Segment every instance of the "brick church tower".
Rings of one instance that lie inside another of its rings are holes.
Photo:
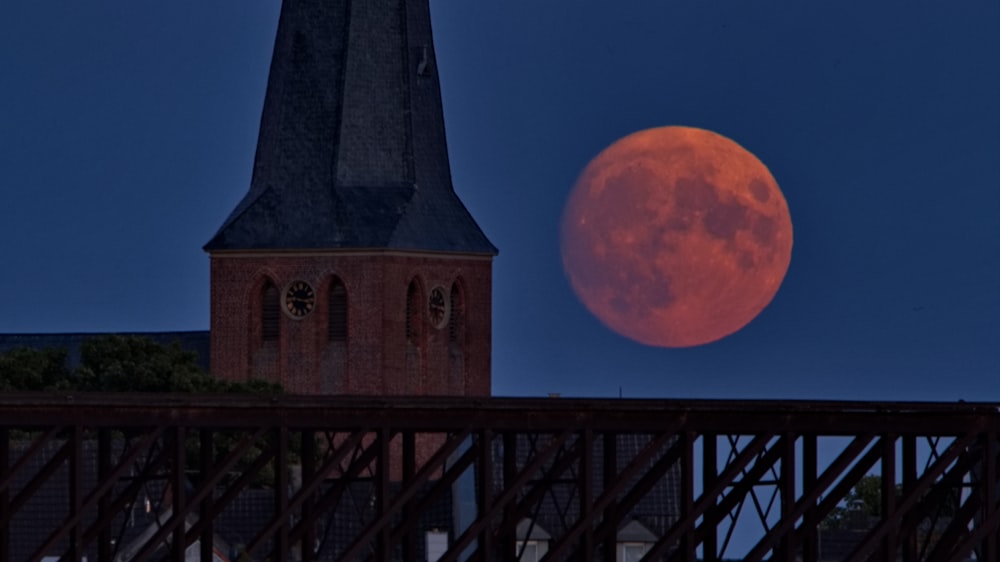
[[[211,261],[211,367],[216,376],[237,380],[257,378],[281,382],[289,392],[298,394],[431,395],[488,395],[490,391],[491,311],[491,266],[497,252],[453,191],[446,145],[439,80],[432,41],[428,0],[284,0],[275,42],[250,189],[205,248]]]

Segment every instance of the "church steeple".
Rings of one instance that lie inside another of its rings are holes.
[[[258,249],[381,248],[488,254],[497,253],[453,191],[446,145],[439,81],[434,53],[427,0],[286,0],[281,10],[250,190],[206,247],[208,251]]]
[[[432,41],[428,0],[284,0],[277,31],[250,190],[205,248],[211,256],[211,366],[217,376],[238,380],[257,378],[279,381],[292,393],[486,395],[490,394],[491,267],[496,251],[454,192],[449,168],[437,65]]]

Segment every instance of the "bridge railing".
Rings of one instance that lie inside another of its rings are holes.
[[[997,439],[1000,423],[997,404],[456,398],[254,397],[223,395],[86,395],[13,394],[0,397],[0,559],[137,560],[343,560],[511,560],[521,558],[616,560],[631,556],[651,560],[994,560],[998,558]]]

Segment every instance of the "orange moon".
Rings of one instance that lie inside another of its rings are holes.
[[[787,204],[774,178],[763,163],[737,143],[719,134],[696,128],[673,126],[644,130],[622,138],[597,155],[584,169],[571,192],[562,218],[560,245],[564,269],[575,293],[592,314],[615,332],[646,345],[665,347],[690,347],[712,342],[736,332],[753,320],[771,301],[781,285],[791,260],[792,226]]]

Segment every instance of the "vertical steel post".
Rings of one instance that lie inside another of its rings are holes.
[[[491,429],[483,429],[478,436],[479,454],[476,464],[478,491],[478,513],[480,517],[492,508],[494,492],[493,487],[491,448],[493,433]],[[490,520],[484,527],[479,537],[479,559],[483,562],[491,562],[494,557],[494,546],[493,539],[495,527]]]
[[[185,562],[185,526],[183,522],[187,514],[186,495],[186,483],[185,471],[186,465],[186,451],[185,447],[186,431],[184,426],[179,425],[175,428],[174,437],[174,463],[172,477],[172,519],[179,519],[181,523],[174,528],[171,541],[172,559],[176,562]]]
[[[689,430],[680,436],[682,449],[681,468],[681,517],[687,519],[692,516],[694,501],[694,442],[697,436]],[[695,546],[694,525],[688,525],[681,539],[682,559],[688,562],[696,561]]]
[[[109,428],[99,428],[98,433],[98,477],[97,485],[104,483],[109,477],[111,470],[111,437]],[[98,549],[98,560],[110,560],[112,556],[111,531],[110,525],[103,525],[99,533],[97,549]],[[103,521],[109,516],[110,496],[114,491],[114,486],[107,492],[102,494],[98,502],[98,519]]]
[[[390,441],[391,433],[388,427],[380,427],[377,433],[377,440],[378,454],[376,462],[377,477],[376,492],[377,502],[376,517],[380,517],[387,513],[391,502],[390,494],[391,472],[391,454]],[[389,560],[391,555],[389,530],[387,525],[377,533],[375,551],[377,560]]]
[[[718,446],[717,435],[713,433],[702,434],[703,477],[702,490],[707,490],[714,486],[718,476]],[[718,529],[717,525],[706,525],[707,531],[703,545],[703,552],[702,557],[705,562],[716,562],[719,556],[718,547]],[[713,511],[714,501],[707,507],[706,511]]]
[[[582,450],[579,473],[580,501],[580,518],[587,521],[591,516],[594,489],[593,482],[593,429],[585,428],[582,432],[581,440]],[[583,552],[583,561],[592,562],[594,558],[593,523],[587,523],[586,528],[581,538],[581,544]]]
[[[782,518],[790,516],[795,506],[795,476],[796,472],[795,461],[795,444],[797,437],[794,433],[788,432],[782,437],[781,444],[782,448],[781,467],[779,475],[780,481],[781,513]],[[796,557],[791,547],[792,541],[790,540],[793,528],[782,536],[779,543],[780,558],[787,562],[793,562]]]
[[[80,514],[83,495],[83,433],[82,428],[79,424],[75,424],[71,431],[72,452],[69,458],[69,498],[70,502],[69,513],[71,518],[75,518]],[[70,548],[72,560],[81,561],[84,555],[82,541],[82,526],[78,518],[70,533]]]
[[[10,496],[9,487],[4,487],[0,492],[0,560],[10,560],[10,525],[11,521],[10,506]],[[2,427],[0,430],[0,480],[6,480],[11,470],[10,457],[10,433],[8,427]]]
[[[802,470],[803,492],[805,494],[816,487],[818,470],[818,455],[817,436],[813,434],[802,435],[802,462],[803,466]],[[805,535],[802,544],[802,556],[803,562],[817,562],[819,558],[820,548],[818,531],[817,526],[809,526],[805,530]],[[812,519],[812,515],[816,508],[816,499],[812,499],[805,513],[806,520]]]
[[[603,442],[603,490],[609,490],[615,486],[619,469],[618,464],[618,434],[611,432],[605,432]],[[604,560],[608,562],[616,560],[616,552],[615,533],[609,533],[607,538],[597,547],[601,549]],[[604,511],[603,521],[616,521],[619,496],[609,502]]]
[[[984,435],[984,458],[982,462],[982,473],[980,487],[983,500],[982,519],[979,524],[986,525],[997,511],[997,444],[998,434],[994,431],[986,431]],[[995,560],[999,556],[997,531],[988,533],[980,546],[978,560]]]
[[[896,434],[885,434],[882,438],[882,444],[881,481],[882,485],[881,494],[881,513],[883,521],[896,517],[896,449]],[[895,560],[897,547],[896,532],[887,533],[883,541],[883,560]]]
[[[202,532],[199,541],[201,562],[211,562],[213,558],[214,536],[214,526],[209,515],[214,495],[214,488],[201,503],[199,509],[199,522],[204,522],[206,526]],[[202,428],[199,432],[200,479],[202,483],[206,481],[214,461],[214,446],[212,429]]]
[[[505,490],[517,477],[517,433],[509,430],[503,433],[502,486]],[[500,545],[501,549],[500,555],[502,560],[514,560],[519,553],[516,532],[515,510],[517,502],[515,497],[514,501],[507,502],[504,507],[503,524],[505,528],[515,529],[515,533],[509,533],[505,542]]]
[[[416,471],[416,436],[414,431],[409,430],[402,433],[403,446],[402,451],[402,481],[404,486],[411,485]],[[417,562],[418,558],[416,534],[412,528],[407,530],[402,539],[402,556],[404,562]],[[412,509],[413,500],[405,502],[402,511],[402,521],[409,521],[411,517],[417,516]]]
[[[274,492],[274,511],[275,517],[281,517],[281,525],[274,538],[274,550],[273,559],[279,562],[289,562],[289,517],[287,513],[289,488],[289,440],[287,425],[282,424],[275,429],[276,451],[273,462],[275,475]]]
[[[305,530],[302,536],[300,547],[302,562],[311,562],[315,561],[316,529],[313,506],[315,499],[315,493],[311,493],[304,499],[301,509],[302,520]],[[302,483],[304,487],[313,480],[316,472],[316,458],[317,452],[315,431],[311,429],[304,429],[301,434],[302,444]]]
[[[917,480],[917,456],[916,435],[910,434],[902,435],[902,486],[904,495],[908,495],[915,485]],[[911,533],[902,545],[903,549],[903,562],[916,562],[918,558],[917,545],[917,533]]]

